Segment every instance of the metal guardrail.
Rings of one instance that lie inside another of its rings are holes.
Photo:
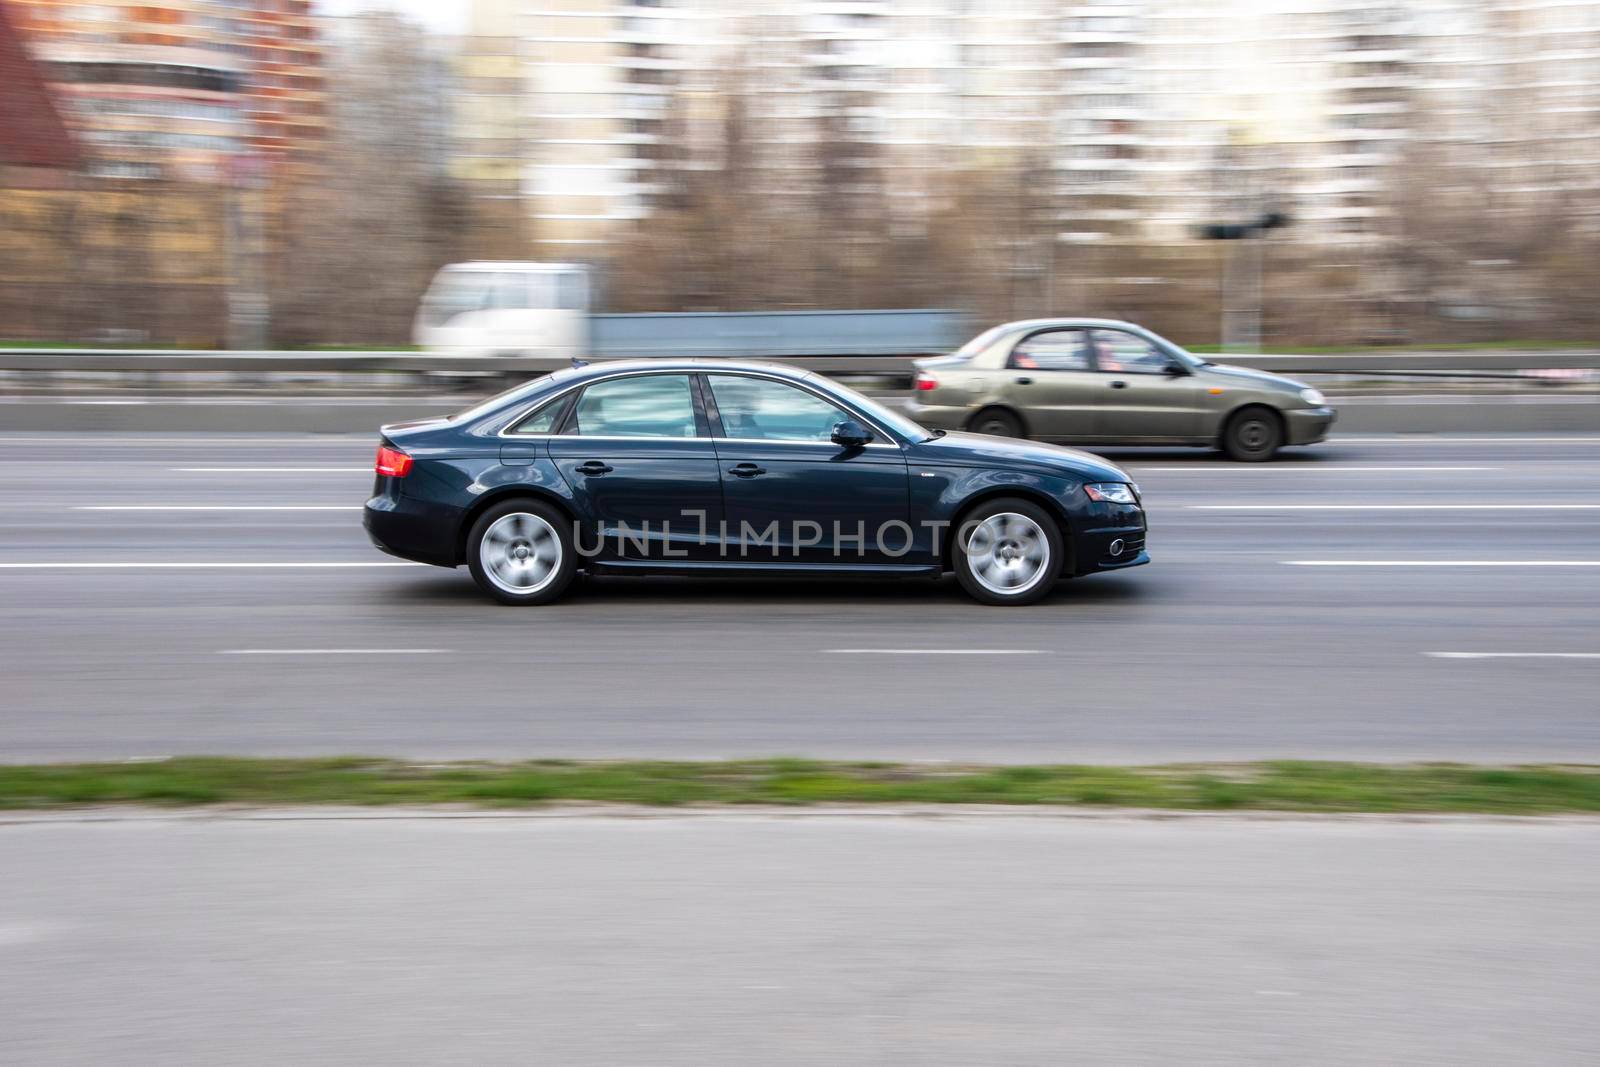
[[[589,348],[607,358],[649,358],[661,356],[697,356],[730,358],[780,356],[903,356],[909,352],[941,353],[954,350],[977,332],[966,312],[939,309],[889,310],[799,310],[752,312],[662,312],[594,315],[589,318]]]
[[[0,372],[86,372],[157,376],[174,373],[229,373],[247,375],[347,373],[397,373],[427,376],[491,376],[509,378],[536,376],[571,365],[567,359],[531,356],[477,357],[394,351],[330,352],[276,351],[201,351],[82,349],[0,349]],[[1563,379],[1562,371],[1600,370],[1600,349],[1527,350],[1419,351],[1351,354],[1303,354],[1287,353],[1204,356],[1215,362],[1287,374],[1315,374],[1470,378]],[[842,355],[766,357],[760,361],[793,364],[828,375],[886,379],[910,379],[913,360],[932,353],[910,355]]]

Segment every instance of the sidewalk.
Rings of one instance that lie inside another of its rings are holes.
[[[1591,993],[1600,979],[1600,823],[1587,820],[1251,820],[1234,818],[838,817],[728,814],[713,816],[195,818],[154,815],[101,823],[28,818],[0,828],[0,1021],[8,1061],[32,1065],[535,1062],[567,1065],[1090,1064],[1589,1063],[1600,1046]]]

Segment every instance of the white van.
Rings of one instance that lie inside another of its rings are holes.
[[[568,358],[585,354],[591,289],[591,268],[578,264],[480,261],[447,265],[438,272],[423,299],[414,324],[414,342],[426,349],[470,356],[523,355]]]

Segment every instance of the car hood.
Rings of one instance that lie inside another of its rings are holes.
[[[1069,471],[1090,481],[1097,480],[1131,482],[1131,478],[1118,466],[1089,452],[1051,444],[964,432],[952,432],[943,436],[913,445],[907,455],[913,463],[946,464],[965,466],[995,465],[1021,467],[1042,467],[1057,471]]]
[[[1201,368],[1201,373],[1238,381],[1244,381],[1296,391],[1306,387],[1303,383],[1281,375],[1249,368],[1219,364],[1210,364]]]

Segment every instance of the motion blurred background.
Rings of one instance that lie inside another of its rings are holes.
[[[1229,310],[1250,309],[1229,338],[1245,347],[1594,339],[1600,328],[1600,3],[1592,0],[1151,0],[1099,3],[1076,0],[561,0],[320,6],[303,0],[0,1],[0,341],[266,348],[405,346],[424,289],[443,264],[474,259],[578,262],[596,267],[597,307],[612,311],[892,308],[960,308],[979,324],[1040,314],[1099,314],[1134,319],[1187,345],[1219,342]]]

